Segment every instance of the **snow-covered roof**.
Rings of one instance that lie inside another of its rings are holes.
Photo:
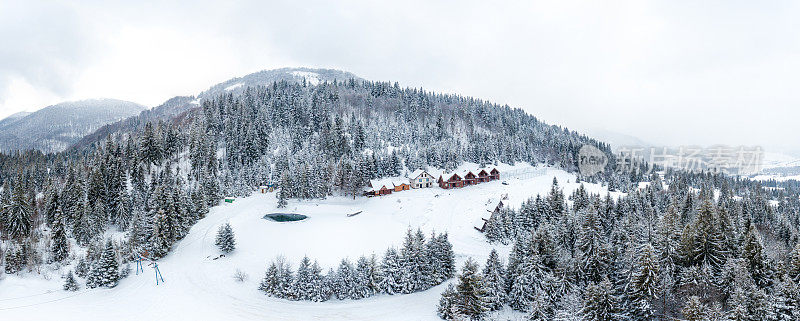
[[[410,185],[410,182],[406,179],[393,179],[392,182],[393,186],[399,186],[403,184],[408,185]]]
[[[390,189],[394,187],[393,181],[389,179],[376,179],[374,180],[370,180],[370,184],[372,188],[376,190],[382,188],[380,187],[384,186],[388,189]]]
[[[491,199],[487,202],[486,209],[489,212],[493,212],[501,205],[502,201],[503,200],[497,199]]]
[[[424,173],[426,173],[428,172],[427,171],[420,169],[418,169],[416,170],[410,174],[409,178],[411,179],[415,179],[417,178]],[[433,176],[431,173],[427,173],[430,175]]]

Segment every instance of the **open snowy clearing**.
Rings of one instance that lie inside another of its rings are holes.
[[[53,272],[49,281],[36,274],[6,275],[0,282],[0,320],[40,320],[44,317],[57,317],[62,320],[102,319],[177,320],[217,319],[222,320],[437,320],[436,306],[444,285],[419,293],[404,295],[380,295],[361,300],[330,301],[320,303],[287,301],[268,297],[257,289],[269,262],[279,255],[285,256],[295,267],[304,255],[317,259],[325,271],[347,256],[352,262],[362,255],[381,254],[390,246],[400,247],[407,228],[420,228],[428,235],[431,231],[448,232],[455,253],[458,269],[468,256],[483,264],[492,248],[497,248],[503,258],[507,258],[509,247],[489,244],[483,235],[473,228],[482,216],[487,217],[486,204],[489,199],[498,200],[502,194],[508,194],[507,204],[516,208],[528,197],[547,193],[555,176],[567,195],[577,186],[574,175],[556,169],[519,164],[515,166],[497,166],[503,173],[500,180],[459,189],[443,190],[437,187],[399,192],[384,197],[331,197],[324,200],[290,201],[286,208],[276,209],[275,193],[258,194],[213,208],[207,217],[196,224],[185,239],[177,243],[169,255],[157,262],[166,282],[157,286],[152,268],[145,267],[145,273],[124,278],[114,289],[84,289],[73,293],[60,290],[63,282],[59,276],[67,271]],[[230,223],[236,235],[236,250],[226,257],[214,260],[220,254],[213,243],[218,227],[226,222]],[[305,214],[309,219],[295,222],[277,222],[264,219],[264,215],[275,212]],[[585,184],[588,192],[604,194],[606,189],[596,184]],[[236,282],[232,276],[238,269],[250,276],[243,282]],[[350,218],[346,214],[363,211]]]

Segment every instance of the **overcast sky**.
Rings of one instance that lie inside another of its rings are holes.
[[[523,1],[504,4],[493,1],[466,2],[400,1],[380,5],[375,1],[222,1],[213,4],[200,1],[166,4],[161,1],[84,1],[80,3],[0,0],[0,118],[19,111],[32,111],[61,101],[105,97],[133,101],[153,107],[173,96],[195,94],[216,83],[259,70],[293,66],[345,69],[369,80],[398,81],[401,85],[472,96],[524,109],[546,121],[582,131],[597,129],[634,136],[649,143],[675,145],[700,144],[762,145],[770,151],[800,152],[796,128],[800,116],[800,1]]]

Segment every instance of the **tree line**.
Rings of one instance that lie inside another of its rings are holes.
[[[312,262],[308,257],[304,257],[299,264],[297,270],[293,272],[290,263],[280,257],[273,261],[268,268],[259,289],[270,296],[284,299],[321,302],[333,299],[343,300],[350,299],[356,300],[379,294],[405,294],[426,290],[445,281],[453,276],[455,269],[452,246],[446,233],[438,234],[433,233],[428,240],[420,229],[415,232],[408,229],[401,251],[389,247],[380,260],[374,255],[368,257],[362,256],[354,263],[344,258],[336,269],[331,268],[327,273],[323,273],[322,269],[316,261]]]

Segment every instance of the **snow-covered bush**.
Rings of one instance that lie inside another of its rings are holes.
[[[240,269],[236,269],[236,270],[233,275],[234,280],[235,280],[238,282],[243,282],[247,280],[248,278],[248,274],[247,274]]]

